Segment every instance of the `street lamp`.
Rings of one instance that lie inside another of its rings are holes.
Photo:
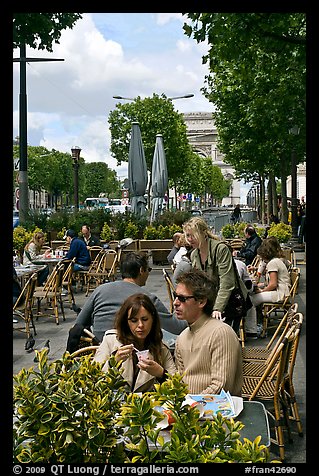
[[[75,146],[71,149],[73,162],[74,176],[74,198],[75,210],[78,211],[79,209],[78,188],[78,178],[79,160],[80,156],[81,148],[77,146]]]
[[[294,143],[291,155],[291,215],[292,219],[291,223],[292,229],[292,240],[297,242],[298,236],[297,210],[297,159],[295,145]],[[299,135],[300,128],[296,125],[289,129],[289,134],[296,136]]]
[[[194,97],[194,94],[185,94],[187,95],[172,97],[171,97],[166,98],[170,100],[181,99]],[[134,98],[130,98],[119,96],[113,96],[114,99],[127,100],[133,101],[135,100]]]

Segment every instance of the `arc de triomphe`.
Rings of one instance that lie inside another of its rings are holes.
[[[223,199],[222,205],[235,205],[240,202],[240,182],[234,179],[234,169],[229,165],[223,162],[223,155],[217,150],[217,130],[214,124],[212,113],[206,112],[197,112],[193,113],[185,113],[183,114],[187,129],[187,135],[190,143],[197,154],[203,157],[212,157],[213,165],[219,166],[224,177],[232,179],[232,184],[230,190],[230,196]]]

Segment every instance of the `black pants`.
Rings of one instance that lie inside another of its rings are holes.
[[[235,318],[235,319],[228,317],[227,316],[224,322],[232,327],[237,334],[239,332],[240,326],[241,318]]]

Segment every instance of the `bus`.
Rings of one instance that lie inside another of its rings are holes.
[[[85,208],[89,210],[97,209],[102,208],[107,208],[109,204],[109,199],[105,197],[89,197],[85,199],[84,204]]]

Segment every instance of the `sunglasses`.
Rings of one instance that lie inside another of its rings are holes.
[[[180,302],[184,303],[189,299],[193,298],[196,299],[195,296],[185,296],[177,294],[174,292],[173,291],[174,300],[178,299]]]

